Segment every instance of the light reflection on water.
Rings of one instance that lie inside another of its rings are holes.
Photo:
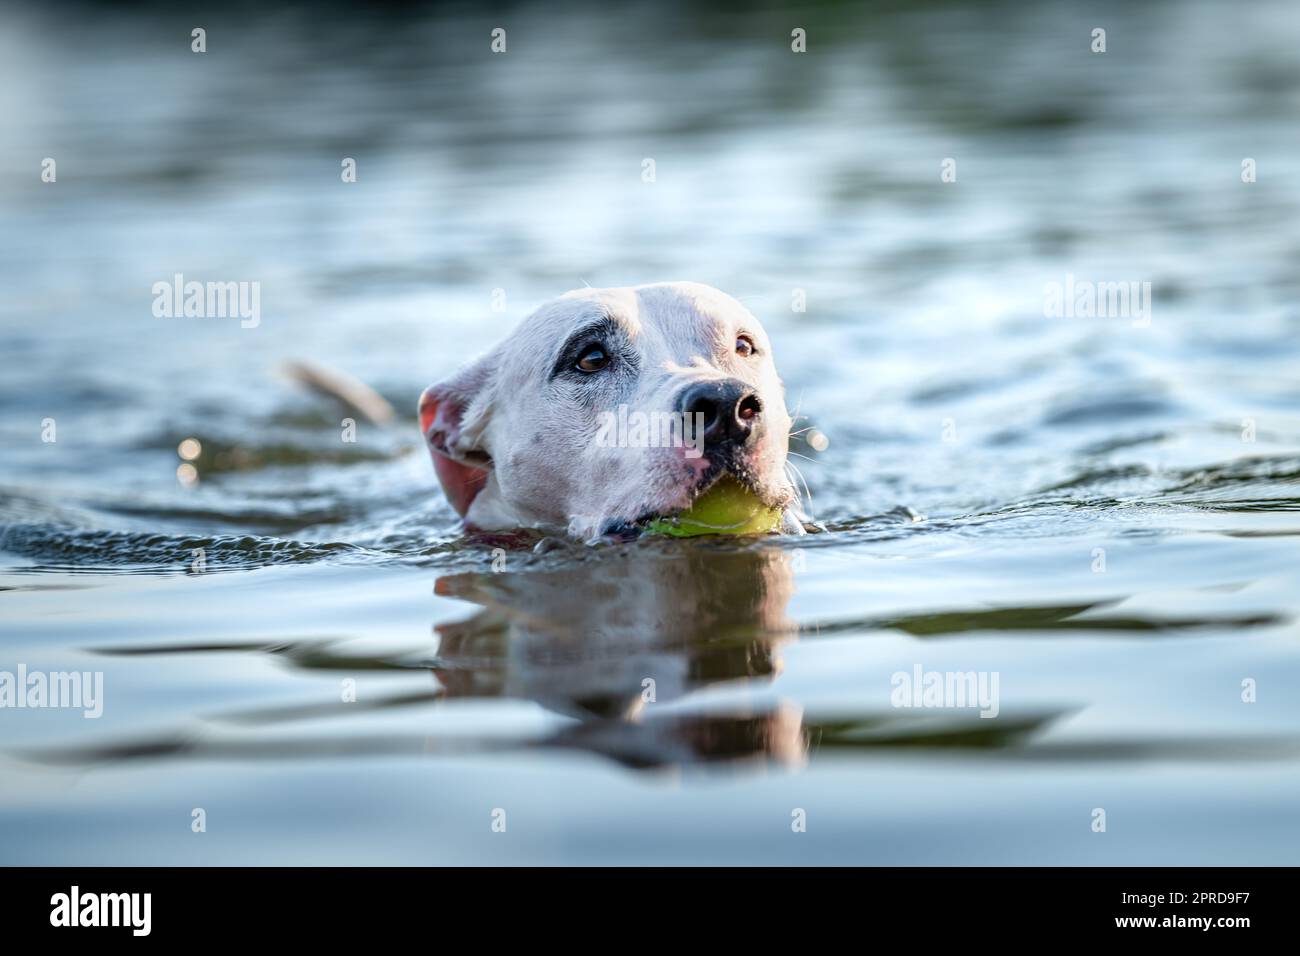
[[[0,807],[6,862],[452,862],[457,861],[1294,862],[1300,434],[1296,109],[1298,20],[1280,3],[1240,11],[1158,4],[1105,10],[1111,51],[1086,54],[1090,21],[1067,6],[1010,4],[989,12],[942,7],[806,14],[812,53],[792,58],[785,15],[513,12],[508,57],[484,57],[489,23],[466,17],[287,18],[251,29],[212,23],[206,60],[170,48],[190,27],[89,12],[65,30],[34,11],[6,11],[0,89],[9,90],[0,239],[3,470],[0,474],[1,665],[105,671],[104,718],[54,711],[6,712]],[[792,542],[664,542],[532,552],[533,538],[460,539],[409,427],[361,428],[356,445],[338,443],[338,413],[277,375],[282,361],[305,358],[349,370],[408,410],[420,391],[541,301],[571,287],[681,278],[709,281],[741,297],[770,330],[793,405],[832,442],[801,465],[826,532]],[[259,328],[152,318],[149,287],[175,274],[263,283]],[[1152,324],[1043,318],[1043,289],[1067,276],[1153,282]],[[914,668],[1000,674],[1000,715],[891,707],[891,675]],[[177,485],[178,443],[197,439],[196,486]],[[206,806],[222,837],[194,843],[191,807]],[[493,842],[489,812],[510,810],[510,840]],[[60,159],[57,186],[30,174],[47,153]],[[1115,832],[1091,834],[1089,811],[1107,806]],[[810,831],[790,844],[790,812],[807,809]],[[338,183],[339,157],[358,157],[358,183]],[[939,160],[957,158],[958,182],[938,184]],[[1240,183],[1241,157],[1259,159],[1260,181]],[[44,417],[58,421],[57,443],[34,441]],[[644,156],[658,161],[653,188],[639,180]],[[491,312],[491,289],[507,289],[507,314]],[[1242,680],[1258,681],[1258,703],[1241,703]],[[791,312],[792,289],[807,292],[808,312]]]

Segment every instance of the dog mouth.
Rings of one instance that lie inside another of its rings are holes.
[[[734,481],[760,501],[773,508],[785,509],[789,503],[784,497],[774,501],[771,494],[764,492],[752,470],[739,463],[730,461],[713,461],[685,491],[683,500],[669,507],[662,507],[647,511],[633,519],[620,518],[612,519],[602,527],[601,536],[622,540],[632,540],[646,532],[650,525],[677,517],[689,511],[701,497],[721,481],[726,480]]]

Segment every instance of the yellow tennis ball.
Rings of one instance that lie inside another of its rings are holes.
[[[721,479],[700,496],[689,510],[673,517],[657,519],[646,527],[650,532],[682,537],[716,534],[749,535],[779,532],[782,522],[782,510],[767,506],[752,492],[729,476]]]

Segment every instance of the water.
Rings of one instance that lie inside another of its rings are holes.
[[[803,11],[512,9],[504,20],[464,13],[206,18],[208,54],[189,52],[190,13],[6,8],[0,18],[0,209],[0,448],[0,670],[103,672],[103,716],[56,708],[0,711],[0,859],[7,863],[452,863],[456,862],[1297,863],[1300,368],[1299,19],[1285,2],[1250,5],[1122,4],[1085,14],[1063,4]],[[573,287],[677,279],[711,282],[742,299],[765,322],[800,420],[830,437],[824,453],[796,446],[822,532],[799,539],[652,541],[594,549],[459,535],[414,432],[415,397],[545,299]],[[298,358],[345,370],[377,387],[402,414],[396,428],[359,424],[356,443],[340,441],[342,411],[288,382],[278,368]],[[261,282],[261,321],[153,318],[151,286],[174,276]],[[998,675],[999,713],[891,706],[892,675],[916,669]],[[1044,317],[1045,286],[1067,280],[1152,282],[1151,320]],[[198,484],[177,482],[178,443],[199,439]],[[505,24],[508,54],[488,53],[489,30]],[[794,25],[809,30],[809,54],[788,53]],[[1107,27],[1107,53],[1088,52],[1092,27]],[[358,182],[340,182],[341,158],[357,159]],[[57,159],[57,183],[39,181],[43,157]],[[1240,181],[1244,157],[1257,160],[1258,182]],[[957,160],[957,182],[938,181],[946,157]]]

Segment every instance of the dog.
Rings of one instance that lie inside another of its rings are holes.
[[[768,338],[759,322],[735,299],[710,286],[689,281],[572,291],[538,308],[495,348],[447,380],[424,390],[418,405],[420,425],[445,495],[469,530],[538,529],[563,532],[582,541],[636,537],[651,520],[681,513],[725,474],[731,476],[766,505],[781,512],[783,533],[803,533],[796,489],[787,468],[790,418]],[[653,428],[612,441],[610,424],[630,415],[674,424],[667,437]]]

